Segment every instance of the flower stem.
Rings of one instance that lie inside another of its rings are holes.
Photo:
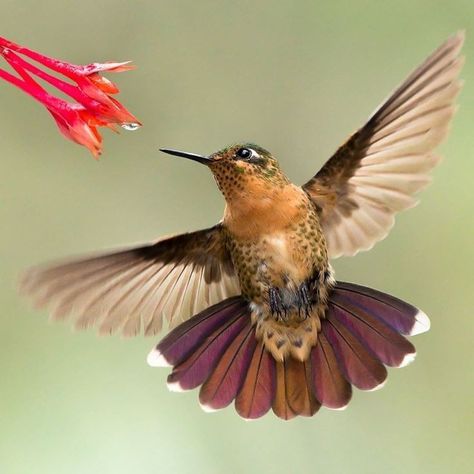
[[[75,86],[72,85],[64,81],[49,74],[24,60],[14,53],[6,48],[0,48],[0,53],[15,70],[26,80],[31,81],[39,87],[41,87],[24,71],[27,70],[31,72],[71,97],[81,103],[86,107],[95,108],[100,105],[100,103],[92,99]]]
[[[60,61],[50,57],[44,55],[17,44],[4,38],[0,36],[0,46],[14,51],[22,54],[46,66],[55,71],[63,74],[71,78],[77,75],[77,70],[78,66]]]

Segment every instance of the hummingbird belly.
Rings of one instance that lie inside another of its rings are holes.
[[[333,281],[327,255],[326,244],[313,206],[305,206],[301,215],[282,226],[264,229],[259,234],[245,238],[233,238],[229,234],[229,248],[240,282],[243,295],[252,303],[252,319],[256,327],[256,334],[278,361],[290,354],[301,360],[306,360],[312,346],[316,344],[321,319],[324,315],[326,308],[326,296]]]

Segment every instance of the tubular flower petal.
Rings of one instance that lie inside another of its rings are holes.
[[[87,65],[77,65],[58,60],[21,46],[4,38],[0,37],[0,54],[16,72],[20,77],[15,76],[0,68],[0,77],[28,94],[44,105],[53,117],[61,132],[65,137],[88,148],[96,159],[102,152],[102,139],[97,127],[106,127],[116,131],[118,125],[128,129],[138,128],[141,124],[121,103],[110,95],[120,92],[115,84],[100,74],[104,72],[121,72],[130,70],[134,68],[129,61],[121,62],[92,63]],[[46,82],[74,100],[70,102],[54,96],[47,91],[32,77],[37,77]],[[43,66],[73,81],[75,84],[52,75],[24,59],[24,57],[31,59]]]

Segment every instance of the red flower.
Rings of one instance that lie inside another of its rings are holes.
[[[134,68],[128,62],[116,63],[94,63],[87,65],[76,65],[57,60],[28,49],[0,37],[0,54],[19,75],[21,79],[0,68],[0,77],[19,88],[43,104],[52,115],[63,135],[75,142],[88,148],[96,159],[102,152],[102,138],[98,131],[97,127],[108,127],[116,131],[117,124],[129,130],[137,129],[141,124],[124,106],[110,95],[118,93],[118,87],[99,73],[106,71],[113,72],[123,72]],[[37,82],[33,79],[32,74],[38,77],[72,98],[75,102],[69,102],[54,96],[48,92]],[[25,60],[15,52],[27,57],[60,74],[75,82],[74,85],[48,73]]]

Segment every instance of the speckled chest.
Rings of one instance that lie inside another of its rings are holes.
[[[311,203],[303,201],[300,205],[301,211],[297,217],[287,222],[283,222],[281,226],[274,226],[248,238],[237,237],[228,230],[227,235],[227,246],[238,274],[243,295],[256,303],[266,302],[268,297],[268,291],[270,287],[295,289],[318,272],[324,272],[328,266],[328,260],[325,240],[319,224],[315,209]]]

